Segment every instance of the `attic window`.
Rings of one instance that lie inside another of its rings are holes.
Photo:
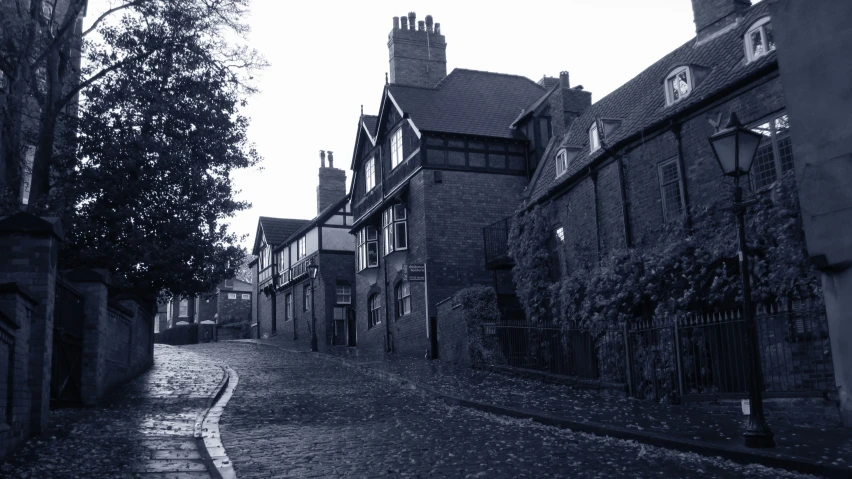
[[[365,192],[369,192],[374,188],[376,183],[375,170],[375,158],[371,157],[366,163],[364,168],[365,180]]]
[[[598,129],[597,123],[593,123],[589,130],[590,146],[590,152],[594,152],[600,149],[600,137]]]
[[[689,67],[683,66],[672,71],[666,79],[665,84],[666,99],[667,105],[671,105],[680,101],[687,97],[691,92],[694,86],[692,73]]]
[[[576,149],[570,150],[563,148],[557,153],[556,160],[556,176],[557,178],[561,176],[566,173],[572,162],[575,157],[577,156],[578,152]]]
[[[755,22],[745,35],[745,39],[746,55],[749,62],[756,60],[775,50],[775,43],[770,18],[767,16]]]

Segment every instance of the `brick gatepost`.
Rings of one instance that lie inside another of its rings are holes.
[[[32,434],[42,434],[47,428],[49,407],[54,314],[54,297],[56,284],[58,251],[64,236],[60,221],[56,218],[40,218],[25,211],[0,219],[0,268],[0,283],[16,282],[27,290],[38,303],[34,308],[31,321],[29,360],[29,385],[32,403],[30,429]]]

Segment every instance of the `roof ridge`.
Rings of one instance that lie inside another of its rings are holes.
[[[531,83],[543,91],[548,91],[544,87],[531,79],[523,75],[507,73],[496,72],[485,70],[480,70],[465,68],[455,68],[452,72],[444,78],[446,79],[456,71],[462,71],[500,76],[519,78],[523,79]],[[445,80],[443,79],[437,84],[439,85]]]

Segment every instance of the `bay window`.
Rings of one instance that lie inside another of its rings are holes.
[[[367,268],[378,267],[378,250],[377,231],[371,226],[367,226],[358,231],[356,236],[357,240],[357,254],[356,259],[357,267],[357,271],[361,271]]]
[[[383,212],[382,219],[384,254],[386,255],[396,251],[408,249],[407,238],[407,213],[404,205],[401,204],[392,206]]]

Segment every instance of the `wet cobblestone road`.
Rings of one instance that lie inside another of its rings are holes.
[[[357,478],[384,477],[510,478],[565,477],[649,478],[810,477],[760,466],[742,466],[726,461],[641,445],[636,443],[593,436],[451,406],[421,396],[397,384],[366,376],[307,353],[289,353],[267,346],[228,343],[189,346],[185,349],[208,356],[214,361],[228,364],[239,372],[240,384],[225,410],[220,425],[223,441],[239,478],[303,477],[308,478],[336,477]]]

